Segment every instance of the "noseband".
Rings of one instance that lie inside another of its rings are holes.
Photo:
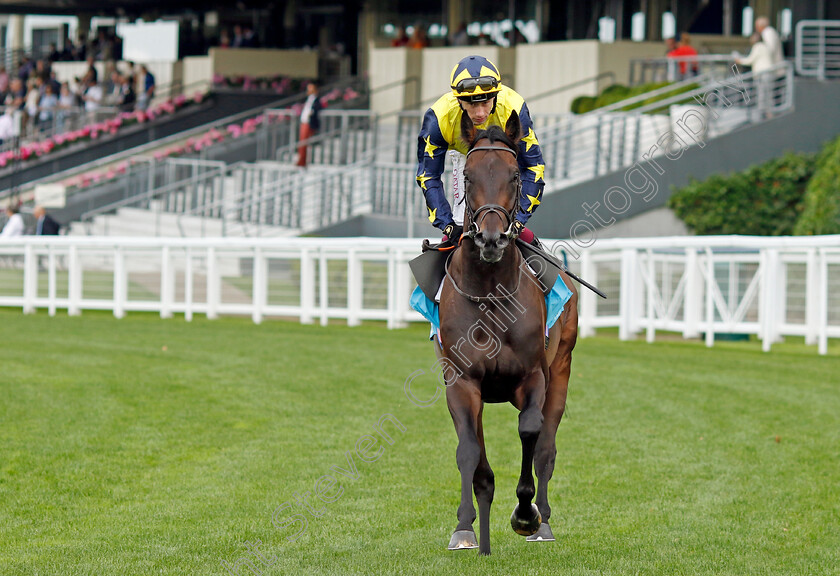
[[[521,178],[519,178],[517,184],[517,189],[515,206],[512,213],[502,206],[497,204],[487,204],[480,206],[477,210],[473,211],[469,201],[465,196],[466,207],[470,222],[470,226],[469,230],[465,232],[465,236],[474,239],[480,232],[480,224],[488,214],[496,213],[505,223],[507,227],[503,235],[509,240],[513,239],[516,233],[513,228],[515,217],[520,208],[519,197],[520,197],[522,185]],[[467,158],[475,151],[502,151],[511,153],[516,159],[518,156],[517,151],[506,146],[479,146],[468,151]]]

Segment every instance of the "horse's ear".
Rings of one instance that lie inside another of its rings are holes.
[[[474,141],[476,133],[475,127],[469,115],[465,110],[462,114],[460,126],[461,130],[461,139],[470,147]]]
[[[512,111],[510,116],[505,126],[505,133],[515,145],[519,142],[521,135],[521,125],[518,113],[516,111]]]

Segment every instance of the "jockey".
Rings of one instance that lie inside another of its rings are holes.
[[[429,221],[443,232],[446,240],[457,242],[462,233],[465,208],[463,170],[469,145],[460,138],[460,124],[463,113],[467,113],[477,129],[485,129],[491,125],[504,127],[512,112],[517,112],[521,123],[522,135],[517,156],[522,180],[522,192],[514,226],[517,236],[529,243],[536,243],[534,233],[524,226],[540,202],[544,184],[543,175],[545,167],[541,151],[525,101],[517,92],[502,84],[499,71],[491,61],[481,56],[469,56],[459,61],[452,71],[450,79],[451,91],[439,98],[425,114],[418,139],[418,165],[416,179],[424,194],[429,215]],[[453,185],[454,211],[447,200],[441,179],[447,152],[453,163]]]

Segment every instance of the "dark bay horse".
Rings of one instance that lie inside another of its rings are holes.
[[[458,524],[450,542],[449,549],[475,548],[477,544],[473,525],[476,515],[472,497],[473,490],[479,507],[480,555],[490,555],[489,515],[494,493],[494,476],[485,452],[482,421],[483,403],[511,402],[520,412],[518,430],[522,446],[521,472],[516,491],[518,501],[511,518],[512,529],[534,541],[554,540],[549,522],[548,484],[554,470],[556,450],[555,434],[565,408],[572,353],[576,340],[578,320],[576,288],[564,273],[561,278],[573,294],[545,341],[546,305],[540,284],[523,263],[523,256],[513,240],[513,222],[519,207],[521,180],[517,159],[520,123],[517,113],[512,114],[504,130],[496,126],[478,132],[467,114],[462,114],[461,135],[470,147],[464,170],[466,187],[466,230],[459,249],[451,255],[440,299],[441,344],[434,347],[445,372],[447,402],[458,438],[456,457],[461,477],[461,501],[458,510]],[[536,493],[532,466],[540,483],[535,505],[531,502]]]

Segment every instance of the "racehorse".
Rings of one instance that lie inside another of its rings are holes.
[[[497,126],[477,131],[466,112],[461,119],[461,136],[470,147],[464,168],[466,195],[466,231],[457,250],[450,256],[440,298],[440,337],[435,349],[446,380],[446,399],[458,438],[456,457],[461,477],[461,494],[457,526],[448,549],[479,548],[480,555],[490,555],[489,518],[494,492],[494,475],[486,456],[482,423],[483,403],[510,402],[520,411],[518,429],[522,447],[521,471],[516,491],[518,501],[511,518],[512,529],[532,541],[554,541],[549,522],[548,484],[555,466],[557,428],[565,408],[572,353],[577,337],[577,290],[565,272],[560,277],[572,293],[560,317],[546,335],[546,306],[542,287],[523,263],[524,257],[515,243],[514,220],[520,205],[521,179],[517,158],[521,127],[518,115],[513,112],[504,129]],[[473,527],[476,513],[472,498],[473,490],[479,507],[480,547]],[[532,467],[536,470],[539,486],[534,505],[535,488]]]

